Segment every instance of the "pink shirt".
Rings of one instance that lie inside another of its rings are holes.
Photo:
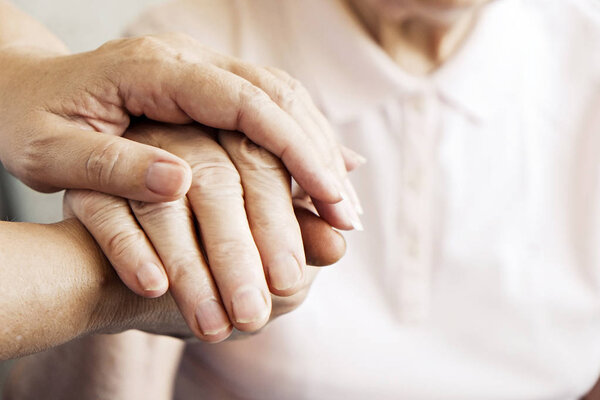
[[[469,39],[456,56],[427,80],[406,75],[371,40],[341,0],[179,0],[151,10],[132,28],[131,32],[185,31],[218,50],[255,62],[282,67],[304,82],[333,124],[345,144],[367,156],[369,163],[351,176],[363,200],[365,232],[347,234],[348,254],[338,265],[322,271],[303,306],[246,340],[188,347],[178,382],[177,399],[258,399],[576,399],[587,391],[600,374],[600,8],[593,0],[498,0],[487,6]]]

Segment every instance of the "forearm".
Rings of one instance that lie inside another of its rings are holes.
[[[74,341],[51,350],[21,359],[15,366],[6,387],[5,398],[9,400],[50,399],[59,398],[64,400],[95,399],[103,398],[115,400],[145,399],[150,400],[166,400],[172,398],[173,384],[183,346],[183,342],[170,338],[146,334],[138,331],[130,331],[116,335],[95,335]]]
[[[54,35],[40,23],[31,17],[21,11],[5,0],[0,0],[0,50],[4,47],[10,47],[23,46],[23,47],[44,49],[48,51],[60,53],[68,53],[67,47]]]
[[[43,350],[61,344],[78,337],[96,332],[118,332],[132,328],[149,328],[149,315],[168,308],[172,300],[167,296],[154,300],[141,299],[124,287],[87,231],[76,220],[67,220],[58,224],[44,225],[0,222],[0,328],[0,360],[17,357]]]

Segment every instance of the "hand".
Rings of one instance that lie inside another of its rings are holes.
[[[304,202],[295,206],[295,210],[305,243],[305,253],[308,264],[302,283],[296,293],[290,296],[284,297],[271,294],[272,309],[267,324],[280,316],[293,311],[303,303],[320,268],[316,267],[330,265],[338,261],[343,255],[345,251],[345,243],[343,237],[328,224],[307,208]],[[135,315],[134,319],[129,319],[125,327],[118,323],[112,330],[106,330],[99,333],[118,333],[128,329],[136,329],[155,334],[172,336],[182,339],[198,338],[203,341],[216,342],[229,338],[234,339],[244,337],[243,331],[233,332],[229,331],[218,340],[197,334],[197,329],[191,329],[186,323],[170,294],[168,294],[151,302],[146,301],[138,303],[135,310],[124,310],[123,313],[129,315]],[[123,301],[123,307],[132,307],[131,301]]]
[[[169,34],[111,41],[93,52],[70,55],[49,54],[37,48],[20,49],[16,46],[0,48],[0,157],[8,170],[36,190],[53,191],[65,188],[87,188],[136,200],[153,202],[174,201],[186,193],[191,183],[191,171],[184,161],[163,150],[121,139],[130,122],[130,115],[147,117],[154,120],[180,124],[195,121],[217,128],[244,132],[250,139],[279,157],[296,180],[313,198],[319,213],[334,226],[341,229],[360,228],[355,195],[345,176],[343,155],[328,124],[318,111],[301,85],[281,71],[253,66],[236,59],[216,54],[185,35]]]
[[[176,126],[141,123],[125,134],[127,138],[164,149],[184,159],[194,172],[191,188],[186,198],[171,203],[146,203],[126,200],[97,192],[81,190],[68,191],[65,200],[65,216],[74,215],[84,224],[97,241],[125,284],[138,294],[148,297],[160,296],[166,291],[170,280],[171,292],[192,331],[205,341],[221,341],[231,333],[230,321],[241,331],[256,331],[266,323],[271,313],[271,299],[268,291],[281,296],[294,295],[306,287],[310,279],[306,280],[303,240],[292,206],[289,175],[278,159],[240,134],[227,131],[216,131],[196,125]],[[197,219],[200,237],[196,233],[193,219]],[[303,239],[309,244],[316,240],[310,236]]]

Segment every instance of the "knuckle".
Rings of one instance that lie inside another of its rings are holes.
[[[114,51],[118,52],[127,59],[137,59],[138,57],[142,57],[146,58],[160,48],[162,44],[158,38],[154,36],[144,35],[146,36],[139,36],[128,38],[118,39],[112,40],[106,43],[99,48],[98,51],[105,51],[109,52]]]
[[[260,107],[271,104],[271,100],[269,96],[260,88],[254,85],[249,82],[242,82],[239,90],[240,96],[240,102],[243,108],[250,106],[253,108]]]
[[[275,98],[275,102],[283,109],[288,110],[293,110],[298,104],[301,100],[300,94],[299,92],[288,87],[283,87],[279,89]]]
[[[138,219],[143,220],[153,220],[178,217],[177,220],[179,220],[179,217],[184,216],[188,219],[192,218],[191,211],[185,202],[181,200],[171,202],[151,203],[140,201],[130,201],[130,205],[132,210]]]
[[[258,114],[263,110],[276,106],[270,96],[258,87],[246,81],[241,84],[239,91],[239,98],[238,111],[236,125],[236,130],[244,131],[244,126],[249,120],[256,119]]]
[[[76,190],[67,192],[68,199],[76,215],[88,228],[94,237],[102,246],[109,257],[113,259],[123,259],[132,252],[135,246],[145,242],[145,235],[140,229],[134,228],[119,229],[119,215],[127,208],[125,201],[119,198],[88,190]]]
[[[160,36],[152,35],[146,35],[130,39],[130,45],[135,48],[144,53],[148,51],[153,52],[158,50],[162,50],[164,48],[164,44],[163,40]]]
[[[303,98],[310,97],[308,90],[305,87],[299,80],[291,76],[290,74],[283,70],[275,68],[268,68],[268,70],[276,76],[280,78],[295,95],[299,98]]]
[[[193,176],[192,185],[192,189],[205,196],[211,195],[220,197],[225,196],[231,196],[242,197],[243,193],[241,183],[241,179],[236,169],[229,159],[222,158],[218,157],[191,164]]]
[[[106,209],[108,198],[97,192],[86,190],[71,190],[67,192],[67,198],[70,202],[79,218],[86,221],[93,220],[91,221],[97,220],[102,210]]]
[[[248,82],[242,82],[240,90],[241,96],[244,102],[250,103],[266,101],[268,97],[264,91],[258,87]]]
[[[114,141],[91,150],[86,160],[85,167],[86,175],[88,182],[102,186],[107,185],[112,181],[119,164],[122,155],[128,151],[121,143]]]
[[[220,240],[212,245],[212,252],[220,254],[225,254],[238,253],[243,250],[241,245],[240,240],[233,239],[224,239]]]
[[[301,82],[294,78],[290,77],[287,79],[287,83],[290,89],[294,92],[297,97],[302,98],[309,96],[309,92]]]
[[[92,232],[95,236],[100,234],[103,238],[108,232],[109,236],[117,224],[114,218],[118,218],[120,213],[126,209],[126,205],[121,199],[93,191],[83,191],[75,196],[74,207],[77,211],[75,212],[77,216]]]
[[[114,42],[115,49],[117,49],[123,60],[127,60],[134,67],[139,67],[142,63],[155,62],[162,62],[165,58],[168,47],[163,39],[155,35],[146,35],[136,37],[121,39]],[[114,62],[119,62],[122,60],[117,60]]]
[[[251,266],[256,264],[257,250],[253,244],[245,240],[237,238],[222,238],[219,240],[214,242],[207,250],[209,260],[212,266],[223,266],[227,268],[231,271],[232,260],[235,260],[236,265],[240,265]],[[242,272],[236,272],[239,274]]]
[[[145,234],[139,229],[128,229],[126,230],[122,230],[112,233],[106,242],[106,252],[116,259],[122,259],[128,256],[138,244],[145,242]]]
[[[125,47],[137,38],[118,38],[116,39],[112,39],[105,42],[96,49],[95,52],[99,52],[110,51],[113,49],[117,49]]]
[[[247,170],[266,170],[275,172],[279,174],[283,173],[287,174],[286,170],[280,160],[263,147],[257,145],[244,135],[236,133],[222,132],[221,135],[227,135],[224,142],[229,153],[232,157],[237,167]]]
[[[186,250],[178,251],[177,254],[167,261],[165,265],[168,270],[170,279],[174,282],[181,280],[189,280],[190,274],[194,274],[199,272],[197,266],[203,263],[203,255],[196,249],[188,249]]]
[[[180,32],[168,32],[163,34],[157,35],[159,36],[161,44],[155,47],[160,50],[162,59],[173,64],[187,63],[189,65],[195,61],[200,60],[195,53],[189,50],[194,48],[199,47],[194,38],[187,34]]]

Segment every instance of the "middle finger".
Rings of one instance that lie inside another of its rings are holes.
[[[198,222],[202,241],[211,271],[218,286],[224,304],[235,327],[244,331],[254,331],[261,328],[268,320],[271,310],[271,300],[260,256],[250,229],[246,213],[243,190],[238,172],[225,151],[211,136],[196,127],[190,126],[170,133],[165,149],[185,159],[192,168],[193,174],[192,185],[187,195]]]
[[[285,296],[294,294],[300,287],[305,268],[305,260],[300,229],[293,210],[289,175],[281,162],[269,152],[253,143],[241,133],[228,131],[219,131],[219,141],[228,153],[241,176],[249,223],[261,256],[263,265],[268,277],[272,293]]]

